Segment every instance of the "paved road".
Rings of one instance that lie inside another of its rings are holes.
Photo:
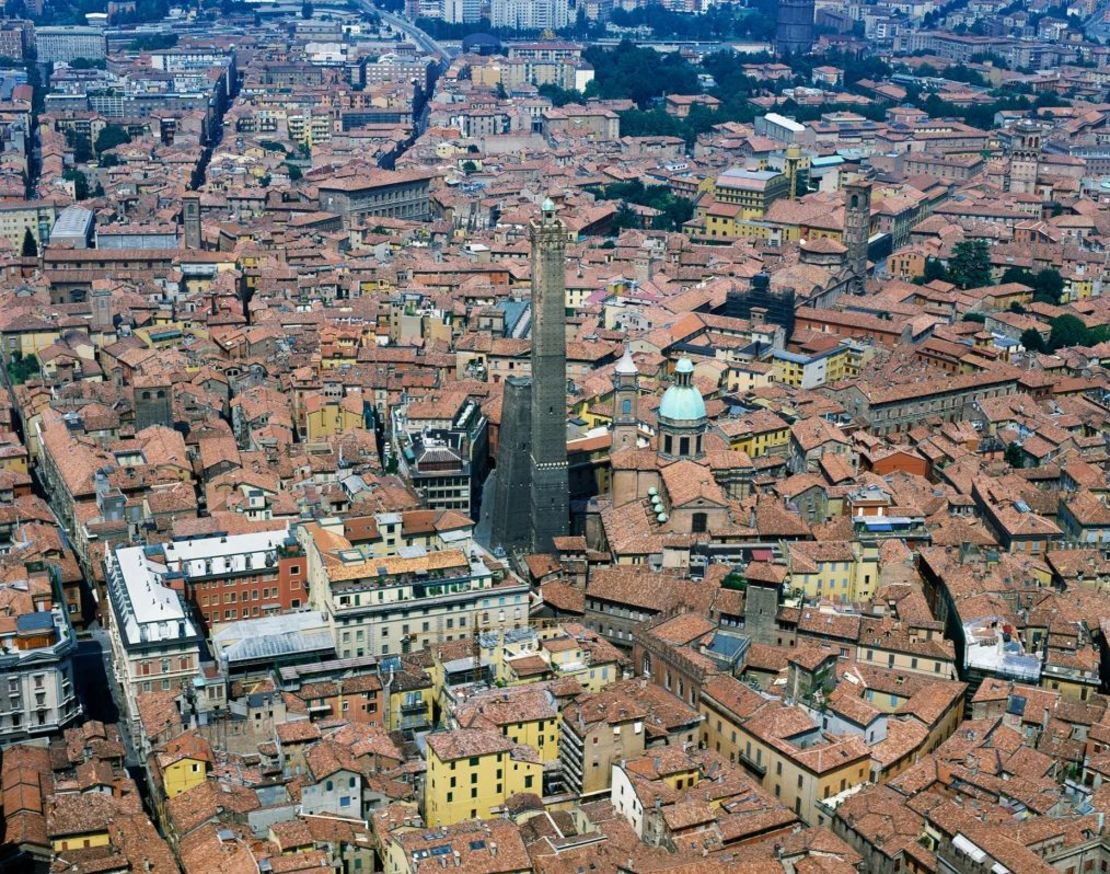
[[[122,692],[115,677],[111,655],[111,648],[107,631],[93,623],[86,634],[82,633],[74,659],[79,694],[87,717],[107,723],[117,723],[127,751],[127,766],[132,769],[140,764],[129,730],[129,725],[122,703]]]
[[[385,22],[395,29],[404,33],[417,44],[419,48],[428,53],[437,56],[444,65],[450,64],[451,55],[428,34],[404,17],[382,10],[367,0],[358,0],[359,4],[367,11],[373,11]]]

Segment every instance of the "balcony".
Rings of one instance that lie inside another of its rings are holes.
[[[756,774],[761,778],[766,775],[767,767],[762,761],[758,761],[750,756],[742,750],[739,755],[740,760],[748,770]]]

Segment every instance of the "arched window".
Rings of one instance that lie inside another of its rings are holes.
[[[852,209],[858,208],[859,202],[859,197],[857,194],[853,194],[850,201],[850,205]]]
[[[622,401],[621,409],[622,407],[622,414],[627,415],[631,413],[632,409],[632,400],[627,398]]]

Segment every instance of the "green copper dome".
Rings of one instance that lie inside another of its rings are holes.
[[[683,358],[677,364],[675,370],[675,382],[664,393],[658,411],[659,416],[672,421],[685,421],[694,422],[705,419],[707,415],[705,404],[700,392],[692,383],[693,366],[688,358]]]

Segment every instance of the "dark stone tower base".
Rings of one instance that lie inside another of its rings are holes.
[[[501,547],[508,553],[530,550],[532,536],[531,511],[531,381],[524,377],[509,377],[505,382],[499,443],[497,477],[491,521],[490,547]]]

